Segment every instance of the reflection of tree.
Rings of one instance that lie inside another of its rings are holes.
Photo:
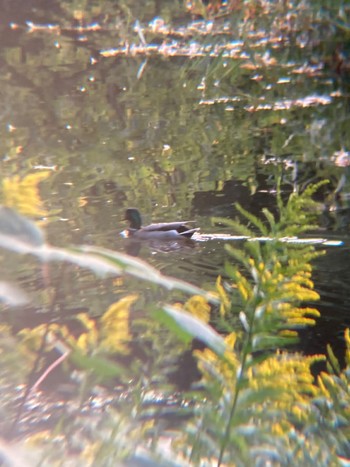
[[[82,229],[87,221],[79,204],[96,186],[113,181],[124,195],[116,200],[108,191],[100,194],[100,207],[112,202],[117,215],[128,205],[134,205],[157,218],[171,219],[173,208],[182,218],[190,215],[192,198],[203,193],[216,193],[214,202],[202,214],[209,214],[229,180],[235,180],[247,197],[259,196],[259,206],[266,202],[259,190],[275,169],[266,162],[266,157],[313,162],[336,152],[347,142],[348,116],[341,108],[335,117],[332,103],[322,108],[275,108],[287,96],[291,102],[305,103],[300,98],[319,91],[320,83],[310,67],[303,72],[299,66],[305,59],[297,49],[284,50],[276,40],[276,28],[267,35],[267,49],[262,46],[258,35],[250,31],[246,42],[234,41],[231,30],[222,30],[223,23],[215,22],[210,30],[202,23],[190,23],[180,5],[169,2],[150,2],[164,20],[152,23],[153,8],[136,1],[120,2],[86,3],[54,2],[49,12],[42,2],[35,2],[35,17],[25,9],[17,19],[18,28],[3,27],[2,58],[3,71],[0,79],[3,107],[0,134],[7,157],[5,173],[10,176],[21,170],[24,174],[34,166],[57,166],[59,171],[52,182],[52,191],[58,194],[55,208],[64,208],[64,216]],[[340,170],[329,165],[325,171],[315,164],[314,169],[316,181],[331,175],[338,179]],[[328,126],[331,139],[322,131],[322,142],[315,132],[321,113]],[[304,22],[299,17],[292,33],[296,35]],[[169,16],[187,21],[185,26],[168,20]],[[139,20],[142,33],[134,29],[135,17]],[[102,219],[111,215],[102,208],[98,212]],[[286,75],[290,84],[275,84]],[[228,206],[235,200],[228,196],[222,200]],[[295,62],[294,68],[284,62],[292,57]],[[277,25],[277,16],[266,18]],[[330,93],[329,89],[323,85],[322,93]],[[6,13],[10,14],[10,6],[6,3]],[[25,26],[24,19],[34,22]],[[97,209],[89,214],[97,215]]]

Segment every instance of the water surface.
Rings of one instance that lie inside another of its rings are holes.
[[[1,97],[0,131],[2,142],[0,166],[2,179],[46,171],[50,174],[39,184],[44,213],[38,216],[43,221],[49,242],[57,246],[86,243],[128,252],[129,244],[118,234],[124,229],[123,214],[126,207],[137,206],[143,214],[145,222],[194,219],[204,233],[234,233],[210,221],[213,216],[236,217],[235,202],[258,216],[265,206],[275,213],[276,175],[282,175],[284,195],[327,177],[331,183],[318,194],[323,210],[316,235],[344,240],[343,248],[329,248],[326,256],[316,262],[314,279],[321,296],[320,309],[323,315],[315,328],[304,333],[301,348],[311,353],[324,351],[326,341],[338,346],[343,329],[349,325],[349,171],[350,159],[348,85],[329,52],[337,38],[317,27],[304,32],[301,24],[290,25],[286,15],[285,23],[264,29],[264,21],[249,27],[239,18],[193,21],[189,14],[171,2],[155,2],[151,9],[130,1],[131,16],[114,2],[104,2],[104,10],[89,3],[85,11],[74,10],[69,2],[50,2],[50,8],[41,2],[33,1],[18,9],[19,2],[7,2],[0,25]],[[210,288],[223,270],[226,255],[223,239],[205,242],[194,242],[181,248],[150,244],[142,245],[137,254],[165,273]],[[91,274],[60,265],[51,270],[50,279],[58,291],[61,314],[87,309],[93,317],[100,315],[112,301],[136,287],[154,299],[156,293],[151,286],[126,280],[114,286],[108,281],[97,282]],[[43,289],[43,272],[40,266],[23,258],[12,259],[2,266],[1,276],[19,281],[34,297],[34,303],[24,318],[29,322],[40,321],[48,304]]]

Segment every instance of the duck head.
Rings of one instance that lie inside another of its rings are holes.
[[[141,228],[142,222],[141,216],[139,212],[136,208],[129,208],[125,210],[124,220],[125,220],[129,221],[131,230],[132,229],[138,230]]]

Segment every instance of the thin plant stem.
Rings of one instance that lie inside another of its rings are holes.
[[[40,347],[38,351],[31,371],[28,377],[28,381],[23,397],[19,406],[17,412],[16,416],[9,431],[9,438],[14,438],[17,432],[18,425],[22,417],[26,403],[34,387],[38,383],[34,379],[38,372],[45,348],[46,348],[48,335],[49,335],[51,320],[53,319],[55,307],[58,300],[58,287],[55,287],[50,306],[48,313],[48,320],[46,321],[44,334],[41,340]],[[49,279],[46,268],[43,271],[43,277],[45,285],[48,286],[49,284]],[[61,269],[61,276],[63,276],[65,265]],[[43,264],[46,266],[46,263]]]
[[[68,351],[64,353],[52,363],[36,381],[31,387],[31,391],[35,391],[39,386],[51,372],[69,356],[70,352],[71,351]]]
[[[254,324],[255,317],[256,303],[254,303],[252,309],[251,318],[249,323],[249,327],[246,340],[243,349],[241,368],[235,386],[235,393],[230,412],[228,421],[226,427],[224,437],[221,446],[218,460],[217,467],[220,467],[222,463],[225,450],[229,440],[231,426],[232,420],[234,417],[237,405],[239,395],[242,385],[242,381],[245,371],[246,362],[249,354],[249,349],[251,346]],[[255,296],[258,298],[259,294],[257,290]]]

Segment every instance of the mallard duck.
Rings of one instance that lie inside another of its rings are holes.
[[[142,226],[142,220],[139,211],[135,208],[128,208],[125,212],[124,220],[129,221],[128,236],[143,239],[168,239],[191,238],[193,234],[199,230],[199,228],[191,228],[186,224],[188,224],[194,221],[181,221],[165,223],[160,223]]]

